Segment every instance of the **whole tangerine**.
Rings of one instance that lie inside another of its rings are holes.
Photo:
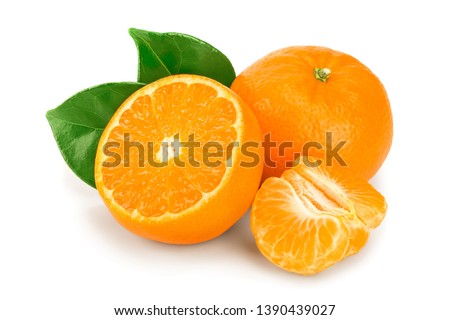
[[[231,87],[253,110],[260,124],[265,140],[265,163],[263,179],[273,176],[279,177],[301,155],[309,155],[319,159],[334,170],[368,180],[376,174],[387,156],[392,143],[393,133],[393,122],[388,96],[380,80],[362,63],[350,55],[327,48],[315,46],[294,46],[275,51],[257,61],[246,69],[236,78]]]

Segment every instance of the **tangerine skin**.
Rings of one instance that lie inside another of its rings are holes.
[[[236,78],[231,87],[251,107],[259,121],[263,135],[270,134],[271,140],[279,145],[284,142],[292,142],[292,148],[286,148],[283,153],[276,148],[265,148],[266,162],[263,174],[263,179],[273,176],[279,177],[292,161],[300,155],[308,155],[325,160],[332,149],[342,141],[346,141],[338,153],[345,163],[341,165],[335,158],[325,164],[334,171],[368,180],[374,176],[388,155],[393,140],[393,123],[389,99],[382,83],[366,66],[350,55],[327,48],[314,46],[294,46],[275,51],[262,58],[247,68]],[[328,68],[331,72],[325,83],[315,78],[314,68]],[[326,132],[332,132],[332,144],[327,152]],[[277,165],[270,166],[269,156]],[[305,145],[310,145],[309,150],[304,150]]]

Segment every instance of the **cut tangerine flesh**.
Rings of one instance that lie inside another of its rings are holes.
[[[123,103],[106,128],[100,141],[96,161],[96,184],[100,194],[117,220],[132,231],[145,237],[172,243],[192,243],[206,240],[224,231],[246,211],[231,214],[227,217],[221,217],[220,211],[217,217],[210,217],[212,222],[201,221],[207,215],[202,208],[206,202],[214,202],[217,193],[230,191],[222,191],[239,172],[240,153],[230,146],[250,140],[259,141],[261,133],[256,119],[249,108],[232,91],[211,79],[192,75],[176,75],[159,80],[139,90]],[[244,196],[242,205],[250,205],[256,191],[263,165],[258,164],[252,173],[241,173],[244,178],[250,177],[248,195]],[[187,214],[203,216],[197,222],[198,226],[192,226],[193,221],[181,217]],[[177,220],[181,221],[169,230],[169,221]],[[226,205],[225,209],[236,209]],[[105,146],[111,146],[106,153]]]
[[[264,256],[276,265],[286,270],[306,275],[317,273],[329,267],[347,256],[357,253],[365,244],[368,238],[370,229],[380,223],[386,213],[386,206],[383,196],[376,191],[370,184],[362,180],[354,179],[331,178],[328,172],[321,168],[311,168],[301,163],[294,168],[285,171],[280,178],[272,177],[264,182],[257,194],[251,210],[251,227],[258,247]]]
[[[141,95],[131,103],[128,108],[121,113],[106,142],[122,146],[119,154],[129,155],[129,160],[114,167],[102,167],[103,181],[106,187],[113,191],[112,195],[116,203],[129,211],[135,210],[143,216],[158,216],[168,213],[179,213],[194,205],[206,194],[218,187],[226,170],[225,153],[214,158],[221,164],[213,168],[205,168],[199,148],[191,150],[191,163],[198,163],[199,167],[188,166],[188,153],[179,145],[175,147],[174,143],[187,143],[190,135],[201,146],[212,141],[225,150],[227,145],[237,139],[237,132],[233,126],[236,121],[236,112],[232,103],[220,96],[216,89],[201,83],[188,84],[183,82],[174,82],[159,87],[151,93]],[[124,139],[126,134],[129,138],[127,153],[123,149],[126,145]],[[112,157],[107,157],[103,161],[109,162],[113,161]],[[171,154],[176,147],[179,154]],[[155,199],[149,203],[148,198]]]

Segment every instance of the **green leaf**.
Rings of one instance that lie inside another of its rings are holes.
[[[85,182],[95,188],[94,171],[94,167],[97,145],[103,131],[114,113],[123,102],[134,92],[144,86],[144,84],[128,82],[121,83],[107,83],[87,89],[76,94],[54,109],[48,111],[46,115],[59,148],[64,159],[68,165],[77,176]]]
[[[193,74],[205,76],[216,80],[229,87],[236,76],[233,66],[226,56],[208,43],[189,35],[171,32],[167,33],[160,33],[130,28],[129,33],[134,40],[138,50],[139,59],[138,72],[138,82],[149,83],[170,75],[177,74]]]

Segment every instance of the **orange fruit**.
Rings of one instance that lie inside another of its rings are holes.
[[[326,167],[308,167],[303,162],[303,158],[300,158],[300,163],[291,169],[286,170],[281,177],[271,177],[265,180],[257,194],[251,210],[251,228],[259,249],[266,258],[276,265],[288,271],[307,275],[317,273],[329,267],[347,256],[357,253],[365,244],[368,238],[370,229],[377,227],[384,218],[387,206],[383,196],[379,193],[366,181],[355,177],[332,177]]]
[[[292,161],[300,155],[308,155],[325,160],[327,166],[333,166],[333,170],[347,173],[367,180],[374,176],[384,161],[390,149],[393,135],[392,117],[388,98],[382,83],[368,68],[352,56],[323,47],[309,46],[297,46],[286,48],[273,52],[257,61],[246,69],[236,78],[231,87],[236,92],[250,105],[259,121],[263,135],[270,134],[271,140],[278,146],[270,148],[265,144],[266,158],[263,179],[273,176],[280,176],[285,169],[291,166]],[[284,143],[284,148],[279,146]]]
[[[174,75],[154,82],[133,93],[119,108],[105,129],[100,140],[95,163],[95,178],[98,191],[114,218],[127,229],[140,236],[167,243],[186,244],[209,240],[223,233],[243,215],[250,205],[259,186],[262,172],[263,147],[254,144],[243,152],[243,144],[261,141],[261,133],[257,120],[249,107],[230,89],[211,79],[193,75]]]

